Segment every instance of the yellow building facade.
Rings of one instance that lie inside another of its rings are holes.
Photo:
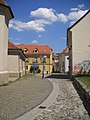
[[[43,54],[41,59],[41,55],[37,56],[37,62],[32,62],[34,61],[36,57],[32,56],[33,57],[28,58],[28,72],[29,72],[32,65],[34,67],[35,66],[39,68],[42,73],[44,67],[44,72],[49,73],[53,72],[52,71],[52,53],[51,55],[47,55],[46,60],[45,61],[47,62],[43,62]],[[36,69],[36,71],[37,71],[37,70]]]
[[[52,71],[52,52],[51,48],[47,45],[39,45],[35,44],[37,45],[30,44],[26,45],[27,44],[21,44],[17,46],[21,48],[24,50],[24,51],[27,57],[28,61],[27,65],[29,66],[27,67],[29,74],[30,72],[33,73],[31,72],[39,73],[43,73],[41,72],[47,73],[51,73]]]

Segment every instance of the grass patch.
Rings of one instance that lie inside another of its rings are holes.
[[[85,84],[88,89],[90,89],[90,76],[81,76],[76,78],[78,78],[78,80],[79,80],[84,84]]]

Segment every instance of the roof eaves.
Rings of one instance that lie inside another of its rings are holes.
[[[26,56],[23,51],[22,49],[16,48],[8,48],[8,51],[18,51],[23,54],[23,55],[26,59]]]
[[[90,11],[89,9],[87,12],[88,13],[86,13],[77,21],[71,26],[66,30],[68,31],[81,21]]]
[[[12,11],[10,7],[10,6],[5,3],[6,4],[0,3],[1,6],[6,7],[8,8],[11,14],[12,18],[14,18],[13,12]]]

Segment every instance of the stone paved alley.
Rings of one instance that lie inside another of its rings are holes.
[[[87,112],[84,107],[81,100],[74,87],[73,86],[72,81],[71,81],[68,79],[57,79],[53,78],[52,80],[51,78],[52,82],[57,83],[59,87],[59,91],[58,95],[56,99],[53,103],[52,105],[51,105],[47,108],[34,119],[35,120],[90,120],[90,117],[89,117]]]
[[[57,93],[56,92],[57,96],[56,98],[50,105],[43,109],[41,110],[43,111],[36,115],[35,114],[34,120],[90,120],[90,118],[82,103],[82,102],[74,87],[73,86],[72,81],[68,80],[70,79],[62,78],[50,78],[49,77],[50,81],[46,79],[41,79],[41,77],[39,76],[31,76],[33,77],[28,76],[6,86],[0,87],[0,120],[16,120],[21,116],[25,116],[25,113],[29,113],[30,109],[31,110],[45,100],[52,90],[52,86],[51,81],[53,84],[57,84],[59,89]],[[24,118],[26,117],[21,117],[26,119],[19,119],[22,120],[31,120],[31,119],[30,115],[28,119]],[[40,109],[42,108],[37,108]],[[17,119],[15,119],[16,117]]]
[[[51,82],[45,79],[41,79],[41,77],[37,76],[27,76],[25,77],[24,77],[13,83],[8,84],[10,85],[0,87],[0,120],[12,120],[24,114],[32,109],[38,105],[45,100],[52,90],[52,86]]]

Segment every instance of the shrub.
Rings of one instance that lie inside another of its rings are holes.
[[[88,71],[88,76],[90,73],[90,68]]]
[[[30,69],[30,73],[33,73],[34,71],[34,69],[31,65]]]
[[[38,69],[37,73],[40,73],[41,71],[42,70]]]

